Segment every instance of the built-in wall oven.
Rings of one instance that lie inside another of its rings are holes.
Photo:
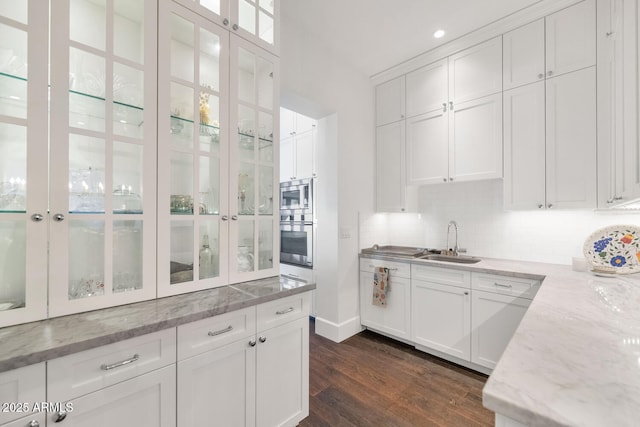
[[[315,232],[314,191],[314,179],[302,179],[293,181],[284,182],[280,184],[280,262],[309,268],[313,268],[313,259]]]

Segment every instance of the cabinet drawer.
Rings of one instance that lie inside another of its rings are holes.
[[[0,425],[20,418],[26,416],[30,413],[34,402],[45,402],[45,391],[46,377],[45,362],[36,364],[0,373],[0,404],[4,405],[19,404],[15,407],[0,407]],[[19,406],[23,403],[29,406]]]
[[[467,288],[471,288],[471,273],[468,271],[452,269],[431,267],[419,265],[411,265],[411,280],[421,280],[436,283]]]
[[[377,259],[362,258],[360,261],[360,270],[367,272],[373,272],[378,267],[385,267],[389,269],[389,275],[399,277],[410,278],[411,270],[410,271],[411,265],[408,263],[396,262]]]
[[[260,331],[274,327],[309,315],[311,302],[311,292],[304,293],[272,301],[267,303],[261,304],[257,306],[257,330]]]
[[[217,316],[179,326],[177,331],[178,347],[178,360],[182,360],[244,338],[255,335],[256,331],[256,307],[250,307],[242,310],[230,312]]]
[[[95,348],[48,361],[47,366],[47,396],[50,401],[65,401],[103,388],[140,375],[176,362],[176,328],[170,328],[165,330]]]
[[[541,280],[520,278],[489,274],[477,273],[473,273],[472,278],[472,289],[478,290],[531,299],[535,296],[541,284]]]

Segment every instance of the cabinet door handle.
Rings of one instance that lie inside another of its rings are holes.
[[[539,73],[538,76],[539,79],[543,79],[544,78],[544,74],[543,73]]]
[[[453,102],[451,101],[449,101],[449,110],[453,110],[454,109]]]
[[[101,369],[106,371],[114,369],[134,362],[138,360],[139,360],[140,356],[138,354],[134,354],[131,358],[118,362],[111,364],[103,364],[101,365]]]
[[[237,24],[233,24],[232,28],[234,31],[238,30],[239,26]]]
[[[238,220],[238,216],[236,215],[232,215],[231,219],[235,221]]]
[[[470,292],[466,291],[465,290],[464,295],[469,295],[469,293]]]
[[[547,76],[552,76],[553,75],[553,71],[548,71],[547,74]]]
[[[503,284],[496,282],[494,282],[494,284],[496,287],[509,288],[509,289],[512,288],[512,285],[508,284],[507,286],[507,284]]]
[[[34,222],[41,222],[44,218],[42,214],[37,213],[32,215],[31,216],[31,220]]]
[[[233,329],[232,325],[229,325],[229,326],[223,329],[216,331],[209,331],[207,335],[212,337],[227,333],[233,330]]]
[[[223,21],[224,26],[228,26],[229,24],[229,20],[226,18],[224,18]]]
[[[65,218],[66,217],[62,214],[58,213],[53,216],[54,221],[58,222],[62,222]]]
[[[259,336],[259,341],[262,343],[266,342],[266,340],[267,338],[263,336],[261,336],[260,338]]]
[[[276,315],[283,315],[294,311],[294,307],[289,307],[289,308],[284,310],[276,311]]]
[[[447,103],[442,103],[443,108],[443,112],[446,112],[447,110]]]
[[[230,218],[226,215],[223,215],[221,218],[222,221],[226,221]]]
[[[58,423],[63,421],[67,416],[67,412],[63,410],[60,410],[55,414],[54,423]]]
[[[256,340],[250,340],[249,342],[249,346],[252,347],[254,347],[256,344]]]

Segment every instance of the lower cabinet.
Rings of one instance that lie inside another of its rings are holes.
[[[411,321],[411,296],[410,265],[406,263],[400,263],[381,260],[363,259],[360,262],[360,312],[361,324],[367,327],[394,337],[408,341],[411,337],[410,325]],[[387,304],[383,307],[373,305],[373,290],[374,270],[380,267],[388,268],[389,272],[388,291],[386,295]]]
[[[412,319],[412,340],[416,345],[428,347],[463,360],[469,360],[471,351],[470,346],[470,318],[471,306],[469,284],[469,272],[460,272],[460,286],[439,283],[437,276],[441,269],[429,269],[418,267],[421,279],[413,280],[413,268],[411,281],[412,301],[411,310],[413,314]],[[425,279],[429,273],[434,273],[433,281]],[[451,270],[445,270],[446,274]]]
[[[472,319],[471,362],[493,369],[497,363],[526,312],[530,304],[530,300],[522,298],[474,290],[472,294],[472,304],[473,308]]]
[[[38,412],[34,413],[33,402],[44,402],[46,394],[45,379],[46,381],[46,367],[44,362],[0,373],[0,414],[0,426],[25,426],[36,427],[45,425],[44,420],[46,416],[45,412]],[[33,420],[36,423],[30,424]]]
[[[187,427],[211,424],[211,414],[215,414],[216,425],[233,426],[295,426],[308,415],[309,373],[309,321],[310,293],[274,301],[246,309],[178,327],[178,427]],[[236,340],[229,343],[225,337],[233,337],[237,333]],[[197,355],[182,360],[180,355],[189,356],[200,351]]]
[[[176,383],[175,364],[168,366],[83,396],[71,399],[68,403],[70,408],[66,413],[59,411],[49,415],[49,422],[59,423],[64,426],[81,426],[110,427],[116,425],[120,427],[168,427],[176,425]]]

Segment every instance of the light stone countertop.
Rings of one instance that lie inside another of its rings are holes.
[[[614,426],[619,427],[640,425],[640,279],[639,275],[621,275],[613,277],[599,277],[587,272],[574,272],[569,266],[505,260],[485,259],[476,264],[459,264],[388,257],[389,260],[475,271],[544,279],[542,285],[504,353],[483,389],[483,405],[489,409],[529,426]],[[372,258],[388,259],[374,255]]]
[[[18,368],[130,338],[150,333],[281,298],[315,289],[316,285],[282,276],[274,277],[179,295],[60,317],[8,327],[0,328],[0,372]]]

